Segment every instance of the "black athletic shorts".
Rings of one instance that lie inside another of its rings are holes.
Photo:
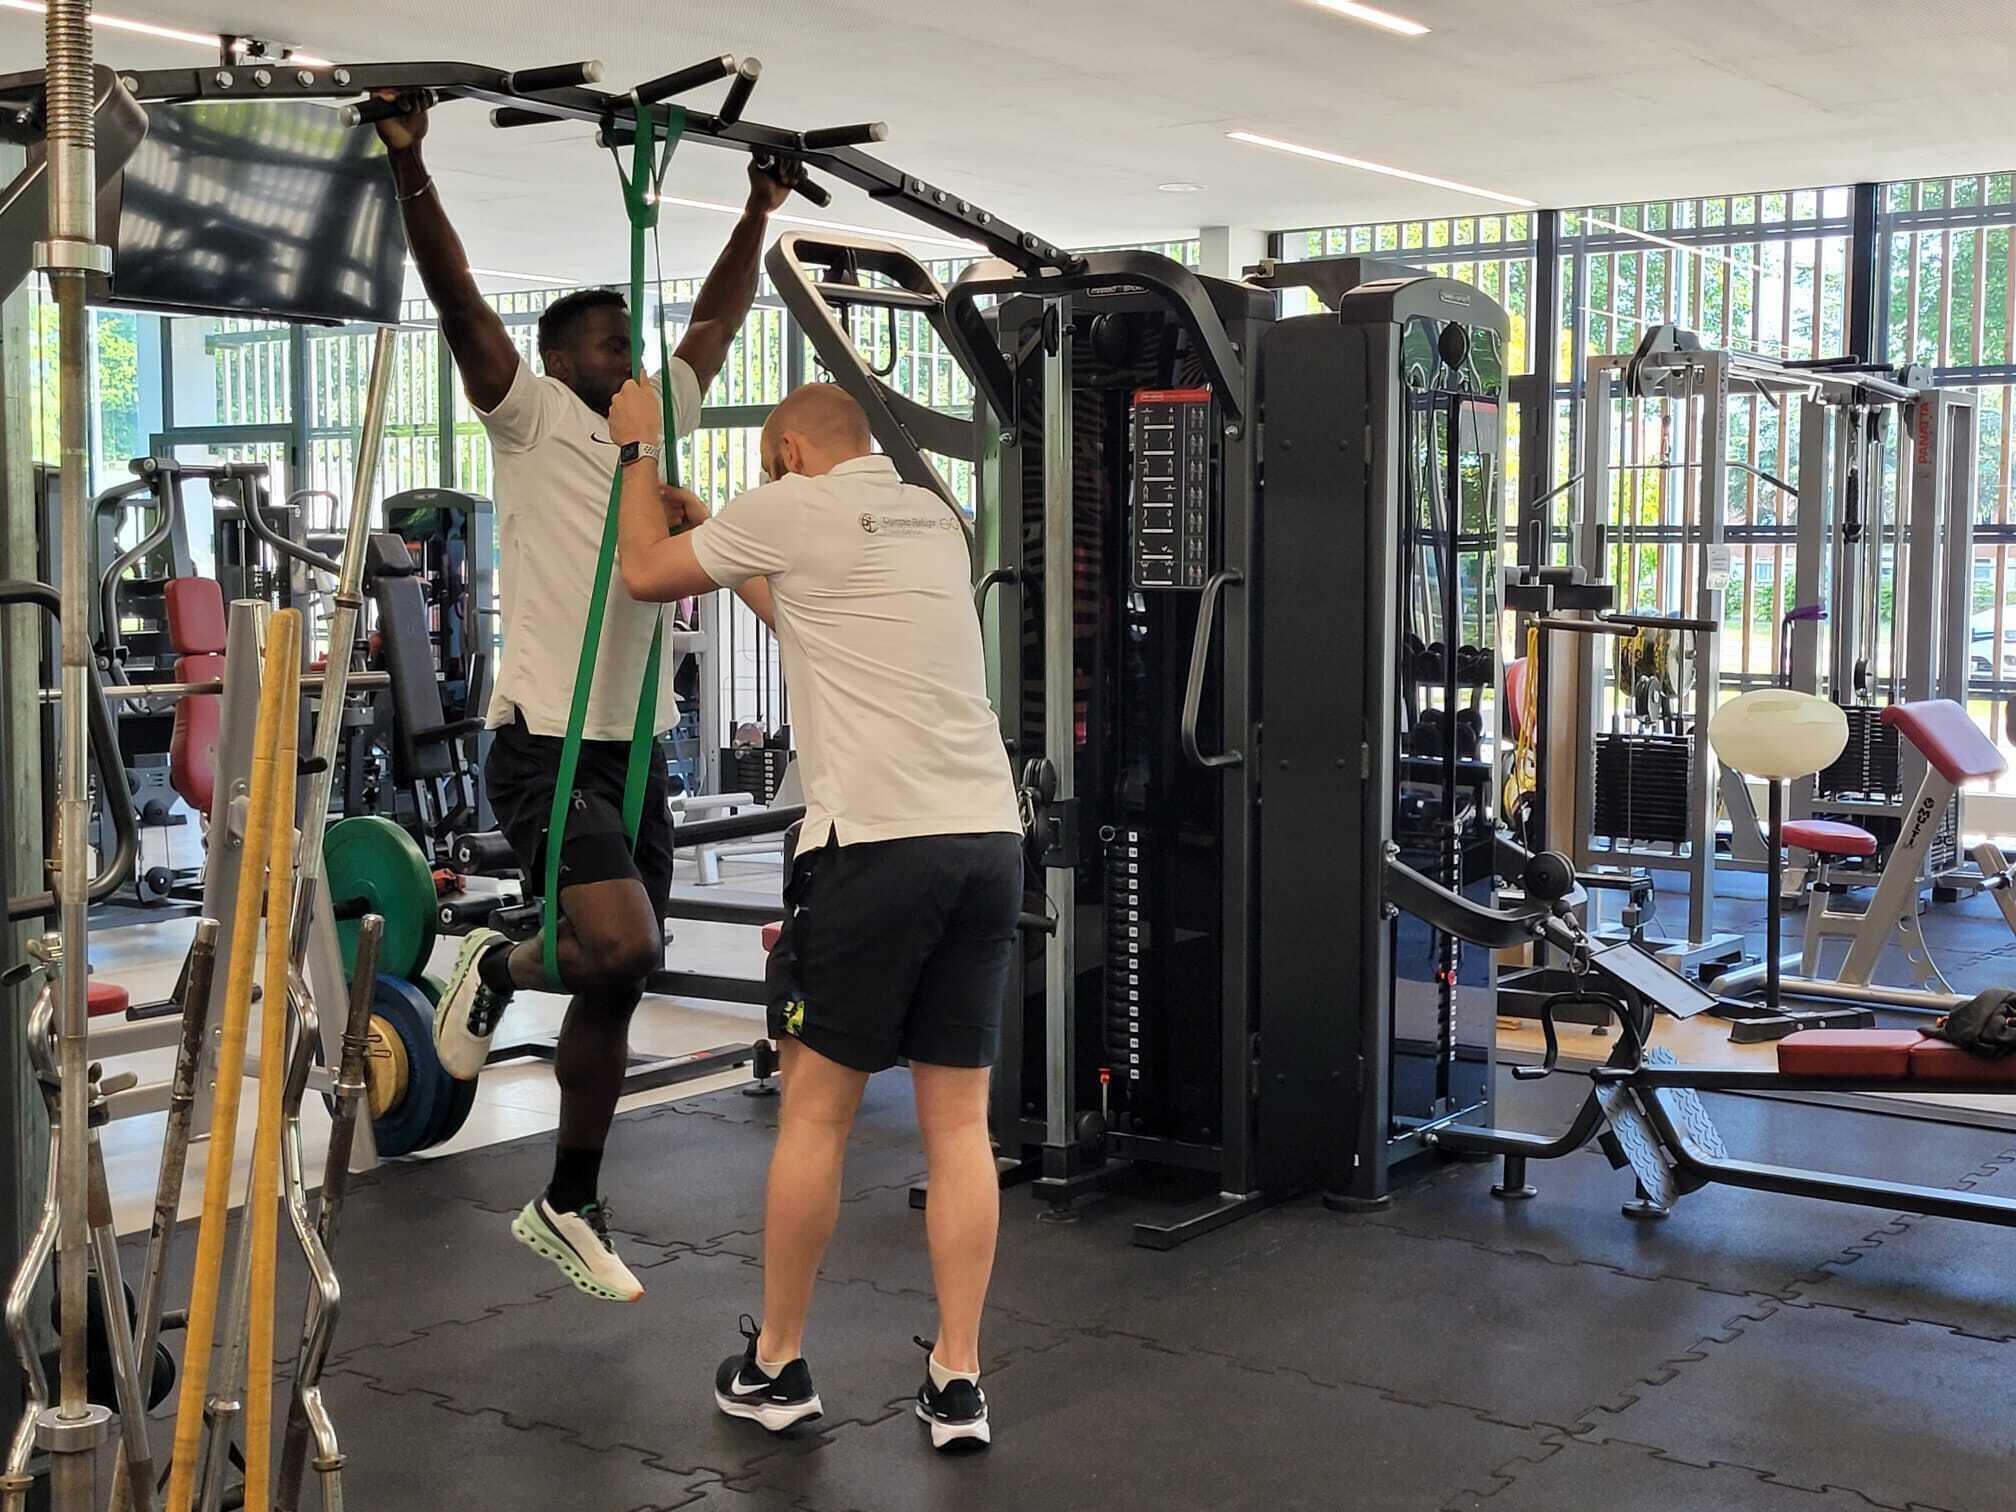
[[[628,741],[584,741],[581,746],[571,813],[566,826],[561,856],[561,888],[625,878],[641,881],[663,920],[674,870],[667,770],[662,747],[654,750],[634,857],[623,822],[623,803],[630,749]],[[520,716],[495,730],[484,774],[490,804],[523,872],[527,896],[539,896],[544,889],[546,844],[563,743],[560,737],[533,735]]]
[[[785,891],[786,913],[780,938],[770,954],[767,976],[771,1036],[793,1036],[825,1058],[871,1073],[903,1060],[954,1067],[990,1067],[998,1056],[1002,1012],[1018,942],[1018,921],[1023,895],[1023,846],[1020,834],[990,833],[923,837],[826,847],[795,858]]]

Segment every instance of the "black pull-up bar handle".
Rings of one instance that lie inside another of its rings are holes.
[[[504,87],[510,91],[531,93],[548,90],[583,86],[600,82],[604,76],[604,63],[597,58],[578,62],[513,71],[504,75]]]
[[[877,121],[843,126],[815,129],[801,134],[802,145],[809,150],[820,150],[877,143],[887,140],[888,134],[886,123]]]
[[[638,100],[647,105],[660,102],[687,91],[729,76],[737,71],[737,60],[733,55],[722,54],[644,83],[633,91]]]
[[[733,81],[716,118],[723,124],[733,124],[740,121],[762,70],[761,61],[753,57],[743,59],[738,67]]]
[[[369,124],[402,116],[419,106],[430,108],[442,98],[437,90],[421,90],[388,98],[375,96],[355,104],[342,111],[342,119],[351,126]]]
[[[832,203],[831,193],[808,175],[801,176],[795,188],[797,193],[819,208],[829,208]],[[777,157],[772,153],[753,154],[753,159],[759,168],[770,169],[777,161]]]

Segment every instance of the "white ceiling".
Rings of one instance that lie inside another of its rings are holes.
[[[442,58],[515,66],[600,56],[615,88],[724,50],[765,62],[750,117],[793,128],[883,118],[891,129],[883,156],[1060,243],[1087,245],[1185,235],[1201,223],[1274,228],[1492,209],[1484,200],[1227,141],[1238,128],[1557,205],[2016,167],[2009,82],[2016,74],[2012,0],[1380,0],[1434,29],[1423,38],[1392,37],[1299,0],[742,0],[710,7],[651,0],[442,0],[390,7],[380,0],[109,0],[101,9],[196,30],[258,34],[339,61]],[[477,265],[586,281],[621,277],[626,243],[611,169],[580,127],[490,130],[482,107],[458,104],[438,113],[429,160]],[[682,154],[667,192],[721,203],[741,199],[741,157],[697,144]],[[663,230],[668,273],[704,269],[729,224],[727,216],[673,209]],[[188,66],[197,48],[99,30],[100,60],[127,66]],[[40,18],[0,9],[0,66],[35,67],[40,57]],[[826,218],[886,227],[899,221],[841,185]],[[1204,184],[1201,194],[1158,193],[1172,179]]]

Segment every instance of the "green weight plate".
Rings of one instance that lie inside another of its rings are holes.
[[[338,821],[325,832],[324,855],[327,893],[338,914],[338,932],[347,972],[354,971],[359,916],[343,917],[361,903],[362,911],[380,914],[386,922],[378,960],[379,973],[409,981],[423,969],[435,941],[436,892],[432,872],[417,844],[400,825],[379,816],[358,816]]]
[[[372,1130],[378,1154],[387,1158],[408,1154],[425,1147],[426,1137],[437,1115],[442,1076],[433,1049],[432,1009],[424,994],[408,982],[383,974],[376,979],[373,1003],[374,1016],[383,1020],[399,1041],[408,1073],[403,1095],[372,1122]]]

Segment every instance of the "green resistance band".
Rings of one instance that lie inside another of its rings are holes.
[[[622,479],[620,462],[613,473],[593,590],[547,831],[543,902],[543,967],[552,990],[564,990],[558,963],[559,900],[561,859],[617,551]],[[634,373],[641,376],[646,231],[656,231],[659,191],[685,124],[684,109],[669,106],[667,122],[661,127],[657,112],[632,98],[637,127],[629,173],[617,168],[630,228],[630,315]],[[626,834],[635,851],[656,743],[657,697],[663,654],[662,610],[653,634],[640,691],[627,768],[623,815]],[[671,377],[661,309],[659,321],[665,477],[676,482],[672,449],[677,435],[671,395]],[[663,130],[662,149],[654,159],[653,151]]]

